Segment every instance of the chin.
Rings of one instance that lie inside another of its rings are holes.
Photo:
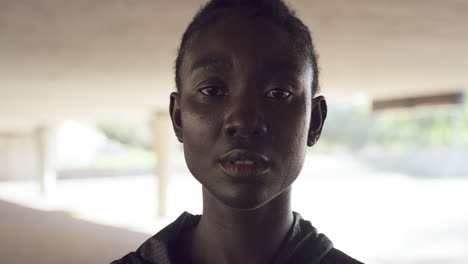
[[[257,185],[253,184],[245,184],[247,186],[231,186],[226,190],[222,190],[220,187],[213,191],[208,190],[217,200],[229,207],[239,210],[248,211],[257,209],[263,206],[272,200],[276,195],[269,193],[262,188]]]

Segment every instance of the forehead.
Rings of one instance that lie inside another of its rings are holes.
[[[303,53],[300,48],[296,46],[293,37],[284,27],[277,24],[271,19],[260,16],[256,16],[248,12],[236,11],[238,12],[229,12],[225,11],[217,14],[217,18],[211,23],[206,25],[192,37],[186,51],[184,62],[186,70],[192,70],[201,66],[224,68],[226,69],[234,67],[238,61],[246,62],[255,67],[265,67],[267,64],[269,68],[297,71],[303,70],[308,64],[308,59]]]

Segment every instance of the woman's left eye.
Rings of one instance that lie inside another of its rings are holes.
[[[274,88],[276,89],[272,89],[266,92],[265,95],[267,97],[277,99],[285,99],[291,96],[292,94],[293,93],[286,90],[278,88]]]

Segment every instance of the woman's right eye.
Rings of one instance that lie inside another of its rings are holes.
[[[198,89],[197,91],[206,96],[224,96],[225,94],[223,90],[215,86],[209,86],[211,87],[206,87]]]

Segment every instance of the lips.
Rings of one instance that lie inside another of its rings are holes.
[[[234,149],[223,155],[219,160],[221,167],[225,173],[231,176],[236,177],[251,177],[260,175],[265,173],[269,168],[269,162],[267,158],[263,155],[256,152],[243,149]]]

